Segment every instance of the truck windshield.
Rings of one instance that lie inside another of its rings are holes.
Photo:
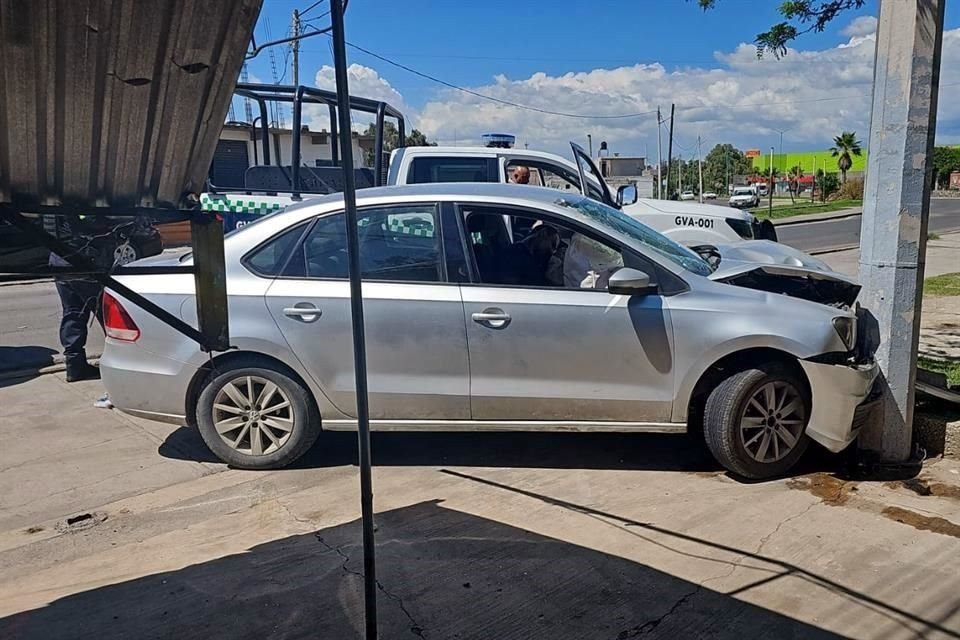
[[[645,250],[649,250],[692,273],[706,277],[713,272],[709,264],[692,251],[618,210],[595,200],[580,196],[578,197],[564,197],[558,200],[558,204],[575,209],[600,225],[626,236],[639,243]]]

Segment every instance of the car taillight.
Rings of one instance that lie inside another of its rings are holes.
[[[106,336],[116,340],[134,342],[140,338],[140,330],[123,306],[110,294],[105,292],[103,296],[103,320]]]

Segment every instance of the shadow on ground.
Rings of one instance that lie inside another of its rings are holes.
[[[386,638],[528,639],[669,637],[764,638],[840,638],[819,628],[620,557],[607,554],[443,507],[439,502],[425,502],[377,515],[380,636]],[[246,552],[61,598],[45,607],[0,619],[0,637],[21,639],[124,638],[198,638],[360,638],[363,613],[359,522],[353,522],[309,534],[293,536],[252,547]]]
[[[23,383],[39,375],[39,370],[54,364],[57,351],[48,347],[40,346],[0,346],[0,388]],[[13,372],[18,374],[14,377],[6,377]]]
[[[643,470],[718,473],[723,472],[703,444],[698,444],[693,436],[649,434],[585,433],[512,433],[469,432],[465,433],[372,433],[373,462],[377,466],[437,466]],[[352,465],[357,463],[356,434],[342,432],[328,432],[322,434],[316,445],[290,468],[296,469]],[[163,457],[200,462],[219,462],[206,446],[196,429],[182,427],[169,435],[158,451]],[[812,448],[792,473],[798,474],[837,469],[842,458]]]

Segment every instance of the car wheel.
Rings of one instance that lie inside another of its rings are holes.
[[[724,380],[709,394],[704,411],[704,435],[710,451],[720,464],[733,473],[748,479],[763,479],[783,475],[800,459],[810,441],[805,433],[809,413],[810,401],[804,384],[791,372],[781,367],[759,367],[737,372]]]
[[[114,264],[120,266],[125,265],[138,260],[140,256],[136,246],[132,243],[128,241],[116,247],[114,251]]]
[[[206,444],[217,457],[234,467],[246,469],[278,469],[290,464],[310,449],[320,434],[320,418],[308,392],[302,384],[270,362],[251,359],[245,362],[240,361],[212,373],[199,396],[196,417],[200,432]]]

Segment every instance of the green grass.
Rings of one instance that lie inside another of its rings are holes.
[[[946,377],[948,386],[952,388],[960,387],[960,362],[936,360],[922,356],[918,357],[918,367],[925,370],[937,373],[943,373]]]
[[[940,235],[934,232],[930,232],[927,237],[928,241],[933,241],[942,239]]]
[[[950,273],[932,277],[925,278],[923,288],[924,294],[939,296],[960,296],[960,273]]]
[[[794,206],[774,206],[772,212],[769,212],[767,207],[763,205],[750,211],[759,218],[780,219],[800,215],[831,212],[849,208],[859,207],[863,205],[861,200],[838,200],[825,203],[808,203],[803,204],[799,203]]]

